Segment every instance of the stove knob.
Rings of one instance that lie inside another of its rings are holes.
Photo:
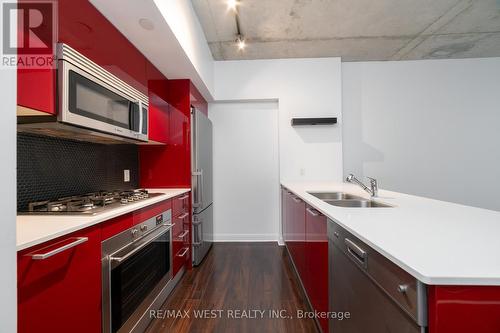
[[[141,225],[140,228],[141,231],[145,232],[147,230],[148,226],[146,225]]]
[[[132,237],[136,237],[138,232],[139,231],[135,228],[131,230]]]

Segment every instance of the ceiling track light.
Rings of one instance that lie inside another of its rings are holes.
[[[228,0],[228,7],[233,9],[233,10],[235,14],[236,34],[237,37],[235,41],[239,51],[243,51],[246,47],[246,42],[242,32],[239,18],[239,14],[237,6],[239,6],[240,2],[236,0],[230,1],[232,0]]]
[[[238,0],[227,0],[227,6],[229,11],[237,12],[239,4],[240,4]]]

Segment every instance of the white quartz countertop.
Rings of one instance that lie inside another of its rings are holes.
[[[369,195],[356,185],[344,183],[302,183],[282,182],[282,185],[329,218],[334,221],[422,282],[429,285],[493,285],[500,286],[500,212],[477,208],[383,190],[379,190],[379,196],[375,200],[394,206],[393,208],[344,208],[331,205],[309,194],[308,192],[345,192],[364,197],[368,199]]]
[[[189,192],[189,188],[181,189],[147,189],[151,193],[162,193],[162,195],[156,196],[133,203],[128,204],[114,209],[93,215],[18,215],[16,220],[17,230],[17,251],[19,251],[68,234],[111,219],[116,217],[183,194]]]

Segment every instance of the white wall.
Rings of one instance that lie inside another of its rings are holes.
[[[300,180],[342,180],[342,157],[341,70],[340,58],[321,58],[316,59],[253,60],[249,61],[229,61],[215,62],[215,99],[233,101],[242,100],[279,99],[279,137],[280,159],[280,179],[291,181]],[[334,116],[338,117],[339,124],[333,126],[291,127],[290,122],[292,117],[315,117],[318,116]],[[257,129],[255,135],[259,135]]]
[[[343,107],[344,125],[343,130],[344,172],[379,178],[381,188],[393,190],[485,208],[500,210],[499,190],[500,181],[500,58],[479,59],[342,63]]]
[[[17,305],[16,296],[17,292],[16,273],[16,157],[16,69],[4,69],[0,68],[0,93],[2,121],[0,123],[0,142],[2,142],[2,148],[0,151],[0,185],[0,195],[2,199],[0,202],[0,209],[2,216],[0,238],[0,262],[2,266],[0,277],[0,332],[16,332],[17,323],[16,320]]]
[[[209,116],[213,124],[213,132],[214,184],[213,188],[214,208],[214,241],[277,241],[280,233],[280,217],[279,212],[280,194],[279,187],[278,106],[277,102],[251,102],[249,103],[216,103],[210,105]]]

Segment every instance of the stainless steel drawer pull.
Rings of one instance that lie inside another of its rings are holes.
[[[180,219],[183,220],[187,217],[189,216],[189,212],[188,214],[187,212],[177,217]]]
[[[367,252],[350,240],[350,239],[346,238],[345,241],[346,246],[349,254],[351,254],[351,258],[353,258],[357,261],[364,267],[366,268],[367,266]]]
[[[190,230],[185,230],[182,234],[178,235],[179,240],[180,239],[184,239],[183,238],[188,235],[189,231]]]
[[[308,207],[307,209],[306,207],[306,210],[311,216],[316,217],[320,216],[320,213],[314,209]]]
[[[402,284],[397,286],[399,287],[397,288],[398,292],[403,293],[403,294],[407,292],[408,288],[409,288],[407,284]]]
[[[183,196],[178,198],[178,200],[183,201],[184,201],[184,200],[189,198],[189,195],[187,194]]]
[[[78,245],[88,241],[88,237],[77,237],[74,241],[65,245],[48,252],[41,254],[31,254],[32,259],[35,260],[43,260],[53,256],[64,251],[74,247]]]
[[[189,249],[190,248],[184,248],[183,252],[182,253],[178,253],[177,256],[180,257],[184,257],[187,253]]]

